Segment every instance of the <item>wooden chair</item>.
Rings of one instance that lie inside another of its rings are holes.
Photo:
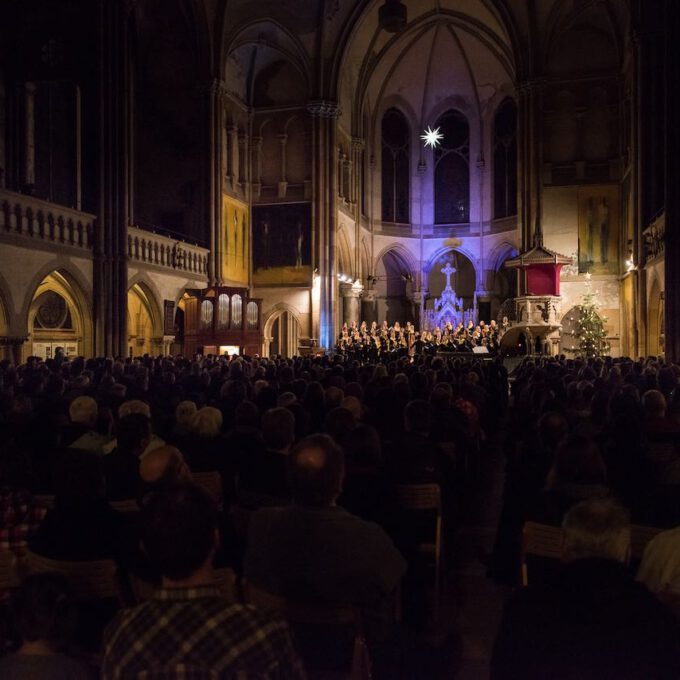
[[[441,491],[438,484],[432,483],[428,484],[403,484],[394,486],[398,504],[402,509],[410,511],[432,511],[436,512],[435,521],[435,527],[434,542],[423,542],[418,546],[421,552],[433,555],[435,570],[433,616],[433,625],[436,631],[438,623],[441,588],[442,556],[442,516]]]
[[[101,560],[77,562],[50,559],[29,551],[26,556],[27,569],[29,573],[55,572],[61,573],[69,579],[76,597],[87,600],[106,599],[115,599],[122,607],[125,603],[124,597],[119,580],[117,566],[113,560]]]
[[[194,482],[201,487],[219,504],[222,502],[222,482],[220,473],[217,471],[212,471],[208,472],[192,472],[192,477]]]
[[[521,576],[521,581],[523,586],[528,586],[528,581],[527,556],[530,555],[557,560],[561,560],[563,553],[563,532],[562,528],[528,521],[524,524],[522,535]]]
[[[134,513],[140,511],[140,507],[138,503],[137,499],[124,499],[126,500],[110,501],[109,502],[110,507],[119,512],[124,513]]]
[[[250,583],[244,583],[244,590],[246,602],[278,614],[294,628],[298,625],[316,626],[345,625],[352,628],[354,632],[351,669],[349,673],[340,671],[336,672],[326,670],[318,677],[327,680],[371,680],[372,675],[370,658],[363,630],[361,613],[357,607],[346,604],[318,604],[296,601],[272,593]],[[316,677],[313,668],[308,668],[308,678]]]
[[[4,550],[0,552],[0,595],[5,591],[13,590],[20,585],[22,578],[22,562],[12,550]]]
[[[641,560],[647,544],[657,535],[664,530],[660,528],[637,525],[631,525],[631,559],[636,560]]]

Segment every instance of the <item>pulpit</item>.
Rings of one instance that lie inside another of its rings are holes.
[[[261,306],[262,300],[249,297],[247,288],[214,286],[203,289],[187,289],[184,298],[184,351],[187,356],[197,353],[206,354],[258,354],[262,352],[263,336]]]

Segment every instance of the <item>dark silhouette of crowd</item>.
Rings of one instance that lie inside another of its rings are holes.
[[[375,677],[423,677],[433,619],[431,564],[418,547],[432,537],[433,513],[404,509],[396,490],[403,485],[436,484],[441,491],[447,551],[454,550],[454,535],[486,460],[495,455],[506,461],[503,505],[493,554],[485,555],[490,577],[518,586],[521,529],[526,520],[561,526],[574,508],[587,507],[573,518],[576,534],[625,533],[625,522],[668,528],[680,525],[680,369],[659,360],[541,358],[521,361],[510,376],[502,360],[420,354],[378,363],[340,355],[292,358],[161,357],[30,360],[21,366],[0,362],[0,552],[12,553],[20,565],[32,554],[66,562],[116,561],[126,608],[117,603],[76,604],[67,582],[53,574],[31,574],[11,597],[2,617],[7,654],[0,662],[1,677],[51,677],[127,678],[151,670],[172,675],[179,667],[226,678],[249,672],[255,677],[296,678],[317,667],[341,668],[353,654],[346,634],[290,625],[278,614],[246,604],[249,585],[295,601],[352,605],[360,610]],[[595,556],[621,566],[587,573],[589,589],[602,580],[640,587],[635,607],[673,632],[675,620],[643,586],[635,584],[620,550]],[[507,628],[526,604],[511,602],[492,665],[496,677],[566,677],[552,672],[546,659],[531,676],[525,658],[509,662]],[[660,635],[657,660],[639,666],[645,677],[677,677],[678,646]],[[235,596],[228,600],[215,586],[215,571],[226,569],[236,576]],[[48,653],[55,658],[50,670],[33,669],[23,657]],[[69,626],[26,626],[27,610],[38,621],[68,617]],[[654,591],[680,590],[680,563],[676,580],[655,578]],[[646,572],[676,553],[670,537]],[[159,588],[151,599],[139,598],[140,583]],[[611,610],[607,609],[602,635],[612,631]],[[568,644],[580,644],[574,626]],[[580,553],[580,566],[594,556]]]

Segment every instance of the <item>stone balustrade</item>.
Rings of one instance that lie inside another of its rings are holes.
[[[131,261],[159,266],[190,273],[207,278],[209,250],[135,227],[129,227],[127,244],[128,256]]]
[[[0,235],[8,235],[67,245],[84,249],[91,249],[95,219],[94,215],[15,192],[0,189]]]

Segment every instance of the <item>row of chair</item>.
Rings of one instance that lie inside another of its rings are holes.
[[[524,524],[522,538],[521,581],[524,586],[528,585],[528,574],[527,557],[532,556],[556,560],[561,560],[563,553],[563,528],[529,521]],[[663,530],[659,528],[636,525],[631,525],[631,559],[639,561],[642,557],[645,549],[650,540]]]

